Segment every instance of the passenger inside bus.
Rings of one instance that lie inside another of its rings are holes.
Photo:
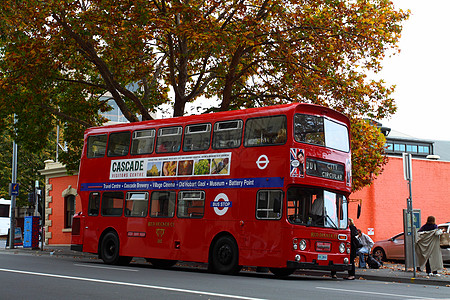
[[[318,225],[323,225],[324,221],[325,214],[324,207],[324,201],[323,196],[319,195],[317,195],[316,199],[312,201],[311,209],[310,213],[311,213],[312,222]]]

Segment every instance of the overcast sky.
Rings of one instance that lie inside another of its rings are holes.
[[[396,8],[411,9],[411,16],[404,24],[402,36],[400,43],[401,53],[385,61],[381,76],[386,82],[397,86],[394,96],[398,107],[397,113],[390,119],[382,121],[383,125],[414,137],[435,140],[445,140],[450,141],[450,50],[450,24],[448,15],[450,11],[450,0],[392,0]]]

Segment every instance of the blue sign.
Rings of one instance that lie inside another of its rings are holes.
[[[19,184],[17,183],[10,183],[9,188],[10,192],[10,196],[18,196],[19,194]]]
[[[82,183],[80,189],[81,191],[104,190],[149,190],[172,189],[200,189],[241,188],[280,188],[284,186],[284,179],[281,177],[266,177],[262,178],[243,178],[221,179],[208,179],[186,180],[149,181],[121,182],[93,183]]]

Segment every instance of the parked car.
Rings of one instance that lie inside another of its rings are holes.
[[[374,246],[372,248],[372,254],[377,258],[383,261],[390,260],[405,260],[404,249],[404,233],[400,233],[388,239],[375,242]],[[441,246],[441,251],[444,262],[450,262],[450,248],[442,248]],[[438,227],[442,225],[441,223]],[[446,224],[450,225],[450,223]],[[447,228],[448,231],[448,225]]]
[[[446,222],[448,223],[439,224],[438,227],[440,229],[445,233],[446,231],[446,233],[450,233],[449,229],[450,225],[450,222]]]

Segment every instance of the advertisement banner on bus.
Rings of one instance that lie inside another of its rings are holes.
[[[211,176],[229,175],[231,158],[231,152],[225,153],[175,156],[143,158],[115,160],[111,161],[110,175],[110,179],[145,178],[188,176]]]

